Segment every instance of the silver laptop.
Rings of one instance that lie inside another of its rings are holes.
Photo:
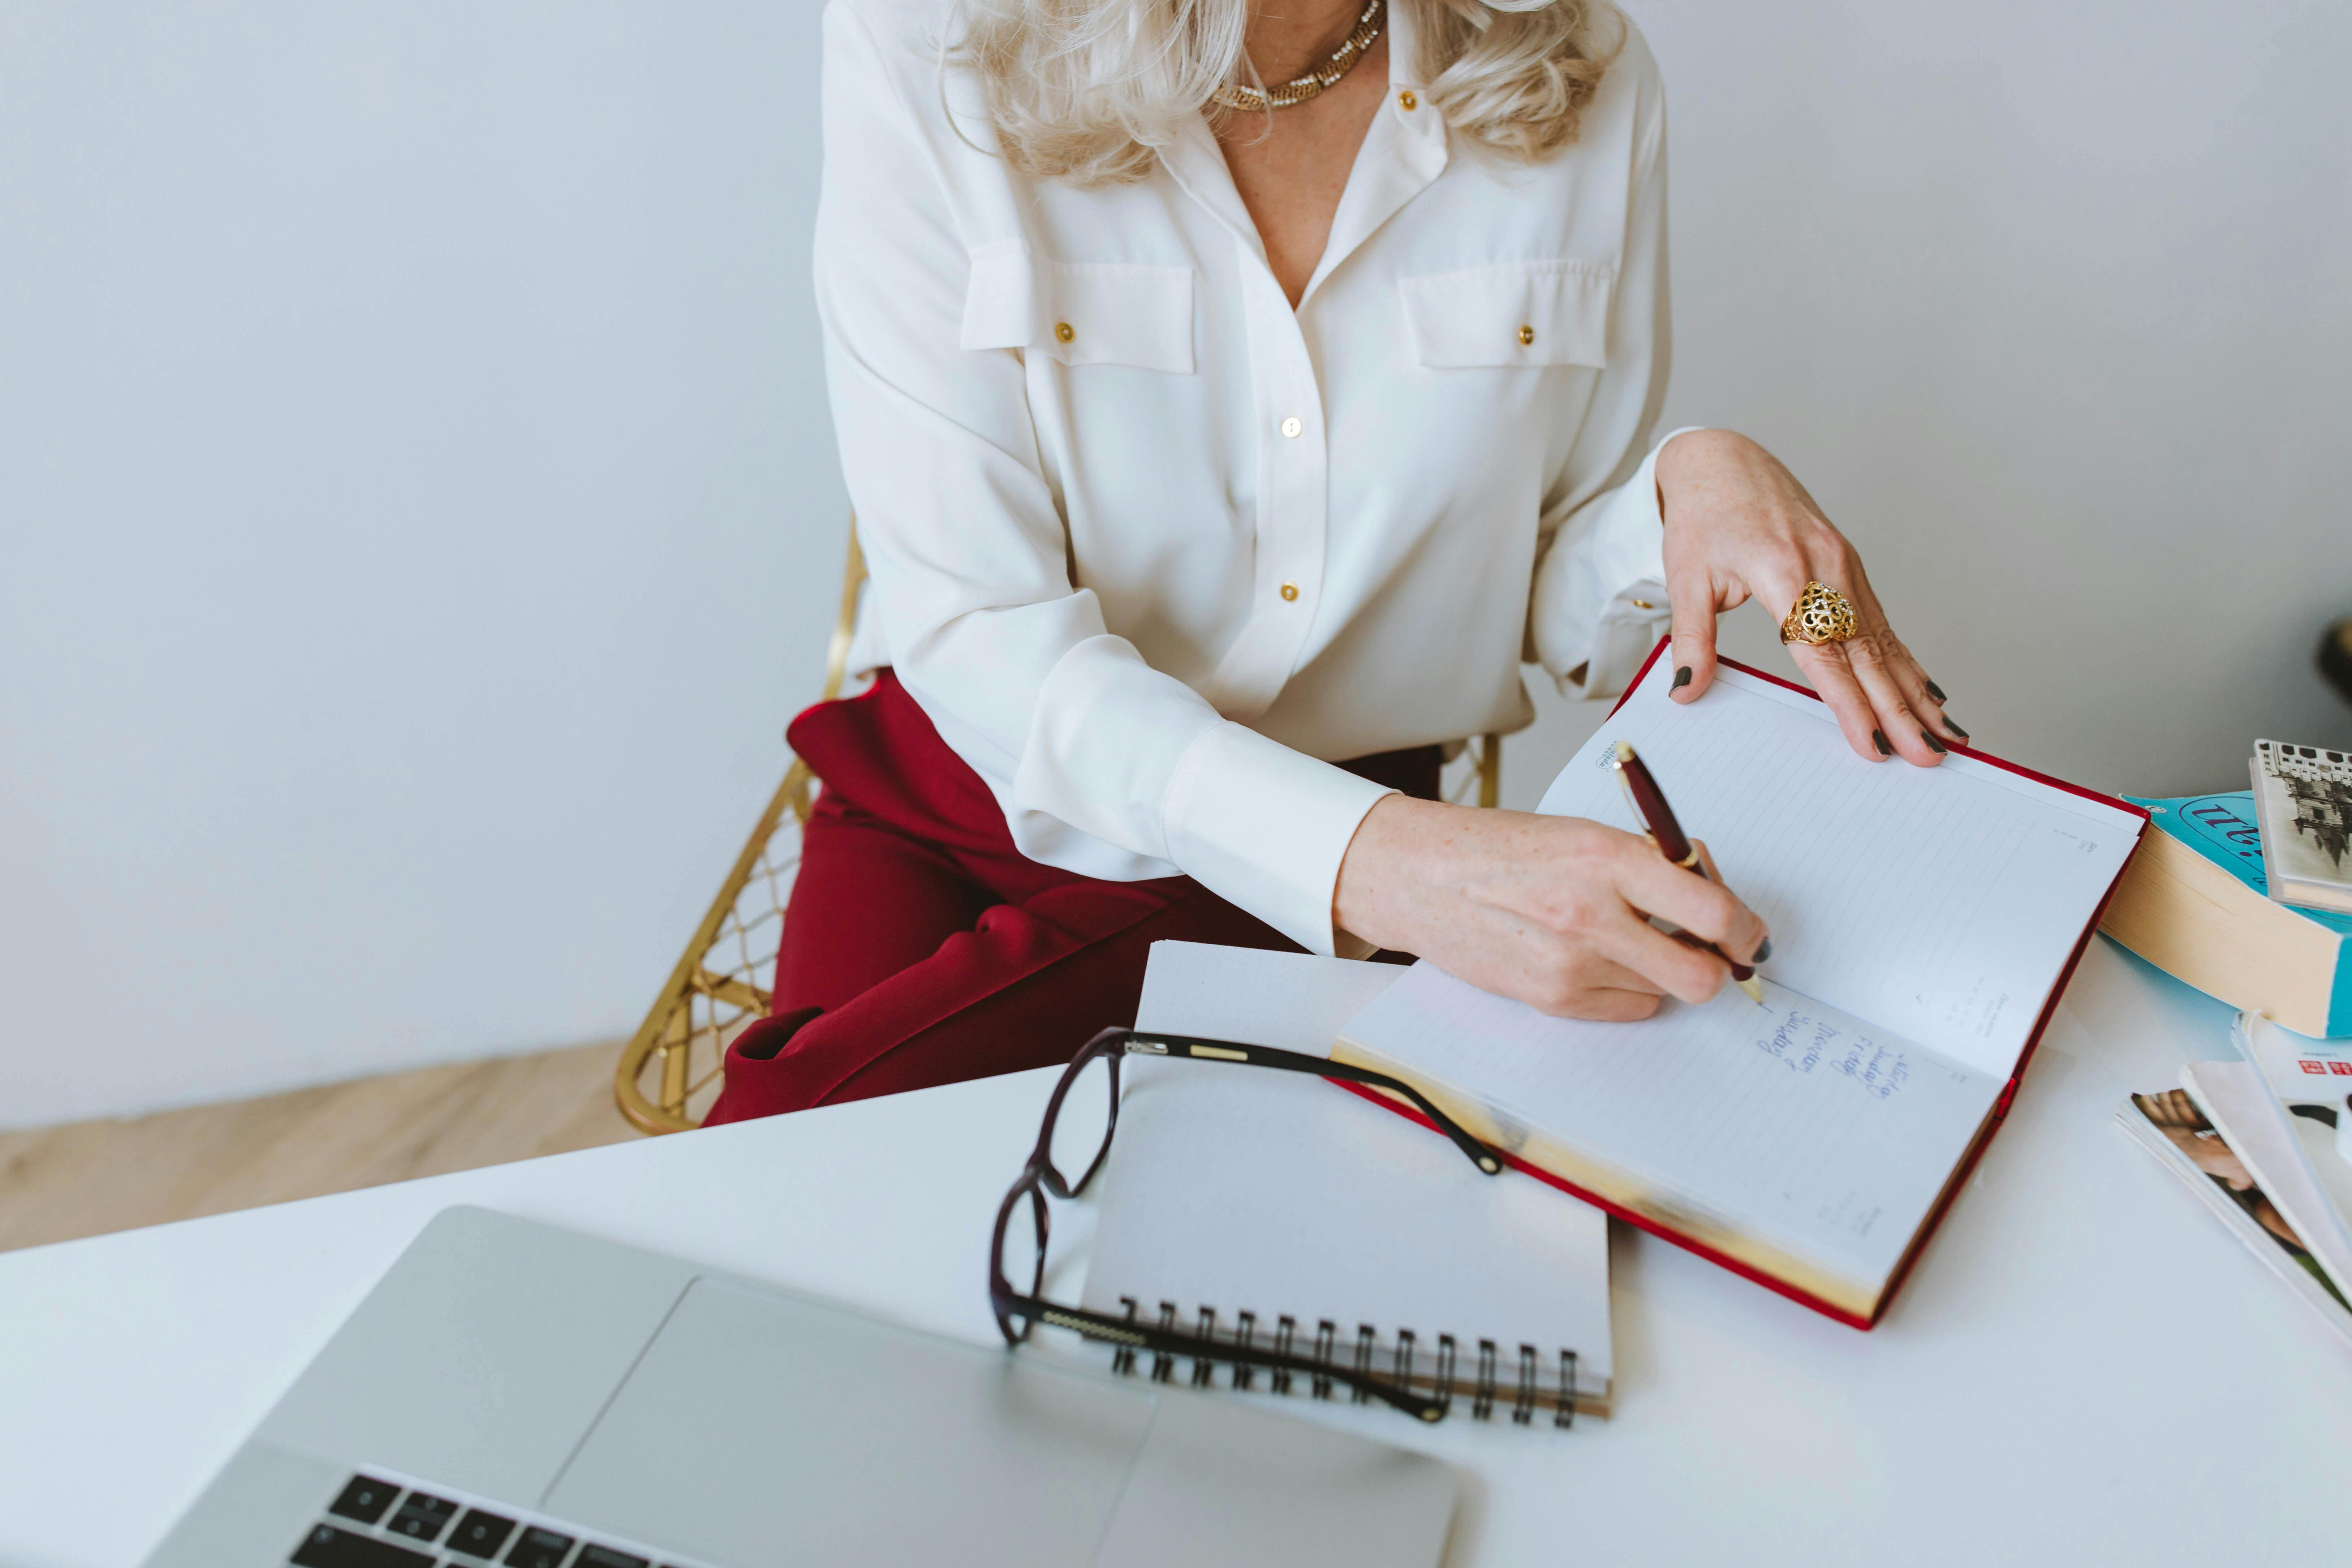
[[[1440,1462],[1287,1415],[1233,1394],[1199,1391],[950,1341],[661,1256],[471,1207],[435,1217],[149,1559],[150,1568],[290,1563],[313,1568],[762,1568],[766,1564],[1161,1565],[1349,1563],[1353,1568],[1425,1568],[1441,1555],[1455,1502],[1456,1477]]]

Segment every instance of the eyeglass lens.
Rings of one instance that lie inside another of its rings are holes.
[[[1104,1159],[1113,1131],[1118,1089],[1117,1055],[1097,1054],[1088,1058],[1067,1087],[1049,1133],[1047,1155],[1055,1174],[1065,1189],[1075,1195],[1086,1184]]]
[[[1048,1237],[1045,1196],[1038,1187],[1031,1184],[1009,1197],[998,1237],[996,1265],[998,1274],[1016,1293],[1034,1299],[1041,1293]],[[1010,1339],[1025,1338],[1031,1326],[1027,1317],[1016,1314],[1008,1320],[1000,1313],[1000,1325]]]

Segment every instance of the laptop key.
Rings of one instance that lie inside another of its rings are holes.
[[[465,1514],[444,1544],[446,1550],[486,1560],[493,1559],[514,1530],[514,1521],[473,1508]]]
[[[289,1561],[299,1568],[433,1568],[434,1556],[322,1523],[314,1527],[293,1552]]]
[[[573,1543],[574,1538],[535,1526],[526,1526],[503,1561],[513,1568],[559,1568]]]
[[[583,1547],[581,1553],[573,1568],[653,1568],[649,1559],[592,1543]]]
[[[355,1475],[329,1507],[328,1512],[368,1525],[373,1525],[381,1519],[401,1489],[399,1486],[364,1475]]]
[[[436,1540],[457,1512],[457,1503],[420,1492],[411,1491],[386,1527],[392,1532],[422,1542],[429,1542]]]

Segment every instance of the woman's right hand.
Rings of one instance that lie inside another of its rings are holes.
[[[1456,806],[1397,795],[1385,797],[1365,816],[1342,862],[1333,900],[1337,924],[1360,940],[1428,959],[1454,976],[1558,1016],[1623,1022],[1650,1016],[1666,994],[1695,1005],[1712,997],[1730,975],[1724,961],[1677,942],[1647,923],[1654,913],[1743,959],[1762,948],[1768,934],[1761,920],[1719,884],[1667,862],[1647,840],[1588,820]]]

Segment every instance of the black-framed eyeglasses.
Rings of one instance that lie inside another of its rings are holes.
[[[1035,1146],[999,1209],[991,1256],[990,1294],[996,1319],[1008,1344],[1018,1346],[1040,1321],[1118,1346],[1127,1357],[1139,1350],[1194,1359],[1196,1368],[1219,1361],[1233,1363],[1239,1381],[1244,1368],[1267,1368],[1281,1388],[1294,1373],[1312,1377],[1320,1390],[1337,1379],[1361,1397],[1376,1399],[1427,1422],[1442,1418],[1448,1402],[1412,1391],[1409,1366],[1392,1382],[1374,1374],[1363,1356],[1353,1369],[1291,1352],[1286,1342],[1267,1345],[1158,1326],[1052,1302],[1041,1296],[1049,1236],[1047,1196],[1068,1200],[1086,1189],[1105,1161],[1117,1123],[1122,1058],[1130,1054],[1213,1061],[1304,1073],[1385,1089],[1406,1099],[1487,1175],[1500,1173],[1502,1159],[1411,1085],[1394,1077],[1313,1056],[1242,1043],[1112,1027],[1097,1034],[1077,1053],[1051,1094]]]

